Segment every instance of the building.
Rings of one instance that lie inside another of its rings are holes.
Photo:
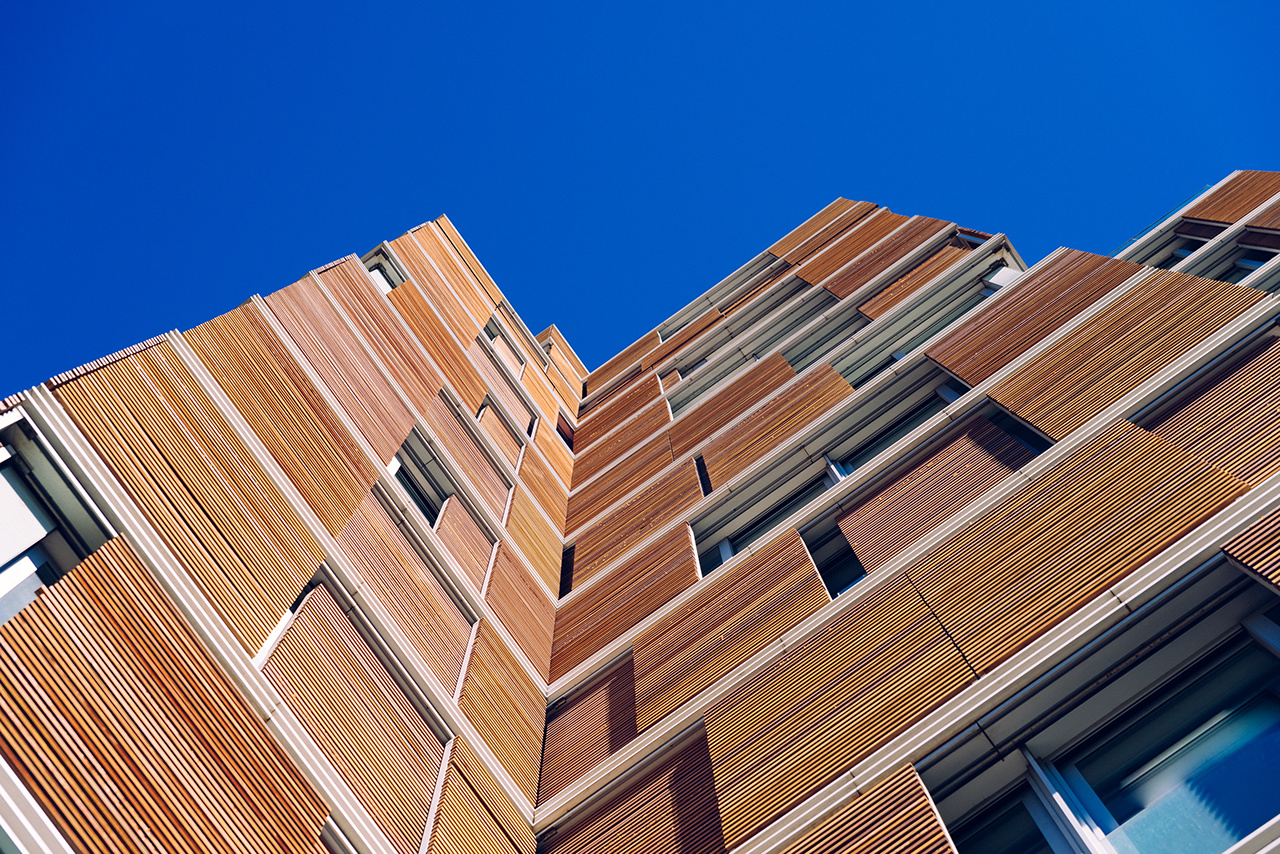
[[[183,333],[169,333],[60,376],[0,403],[0,851],[645,852],[1254,852],[1280,849],[1280,298],[1280,173],[1234,172],[1111,259],[1062,248],[1028,269],[1006,237],[840,198],[602,366],[589,373],[555,327],[534,337],[445,217]]]

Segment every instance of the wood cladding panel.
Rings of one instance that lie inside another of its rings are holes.
[[[925,217],[914,217],[901,228],[855,261],[826,280],[823,285],[840,300],[847,297],[937,236],[952,225],[944,221]]]
[[[460,422],[458,417],[442,397],[436,396],[423,414],[432,435],[464,471],[473,486],[475,496],[488,507],[495,517],[501,518],[506,508],[508,486],[490,460],[482,451],[471,434]]]
[[[413,426],[414,418],[335,310],[331,306],[315,281],[307,277],[267,297],[265,301],[326,387],[384,464],[390,461]]]
[[[643,356],[661,343],[659,332],[655,330],[641,338],[588,374],[585,380],[586,392],[590,393],[604,386],[612,379],[630,369],[640,361]]]
[[[666,433],[660,433],[617,461],[615,465],[599,477],[585,484],[569,497],[564,529],[566,533],[576,531],[612,507],[617,501],[665,469],[674,459]]]
[[[974,676],[939,623],[905,577],[896,575],[865,595],[831,621],[709,708],[705,720],[726,842],[732,849],[871,754],[973,681]]]
[[[492,551],[493,545],[462,502],[455,495],[449,497],[442,506],[436,526],[436,532],[441,542],[454,558],[465,576],[477,592],[482,589]]]
[[[1249,221],[1248,225],[1254,228],[1267,229],[1274,231],[1280,230],[1280,201],[1272,204],[1260,214]]]
[[[485,599],[537,671],[548,681],[556,606],[505,543],[499,543]]]
[[[523,363],[521,358],[513,347],[509,344],[504,336],[498,335],[490,339],[492,348],[501,361],[508,369],[513,377],[519,380],[523,372]]]
[[[724,854],[726,847],[718,816],[717,801],[705,733],[700,731],[605,793],[599,806],[588,816],[557,833],[544,836],[539,845],[539,854]]]
[[[573,454],[556,431],[554,420],[548,419],[536,426],[533,441],[542,452],[545,459],[561,482],[571,485],[573,479],[576,462]]]
[[[634,384],[645,378],[646,374],[642,369],[641,365],[638,361],[627,369],[619,373],[616,378],[612,379],[607,389],[581,401],[576,413],[579,422],[584,419],[591,413],[603,407],[632,388]]]
[[[1196,201],[1183,213],[1183,217],[1227,223],[1234,223],[1280,192],[1280,173],[1246,170],[1234,175],[1222,186]]]
[[[867,251],[908,221],[908,217],[890,212],[883,208],[859,220],[855,226],[846,230],[816,253],[809,256],[803,263],[788,271],[811,285],[824,286],[829,277]]]
[[[483,324],[480,319],[469,314],[467,307],[459,297],[460,291],[454,288],[451,281],[447,281],[444,267],[437,268],[413,234],[406,234],[390,242],[391,248],[412,278],[411,284],[416,287],[430,305],[437,311],[445,326],[464,347],[474,340]],[[487,318],[489,311],[484,311],[481,316]]]
[[[350,258],[315,273],[316,274],[393,376],[401,389],[420,413],[424,414],[441,388],[443,380],[423,355],[419,345],[406,329],[387,299],[368,279],[368,275],[357,259]]]
[[[413,236],[426,254],[434,260],[437,269],[442,273],[452,295],[481,326],[487,321],[496,305],[486,292],[470,264],[457,252],[452,240],[436,222],[429,222],[412,230]],[[477,260],[475,268],[480,268]]]
[[[507,462],[514,468],[518,462],[522,446],[512,434],[494,407],[486,406],[481,411],[477,422],[482,430],[491,440],[493,445]]]
[[[584,483],[604,469],[635,451],[643,443],[654,441],[654,434],[661,432],[670,421],[669,407],[662,405],[653,405],[641,411],[637,417],[574,458],[573,471],[574,485]]]
[[[531,365],[521,376],[520,381],[534,402],[543,419],[554,421],[561,408],[558,395],[548,374],[557,371],[554,367],[548,368],[548,373],[544,374],[537,365]],[[573,403],[564,407],[568,412],[575,412],[577,407],[577,399],[573,398]]]
[[[906,765],[868,789],[853,796],[849,802],[783,850],[781,854],[887,854],[891,852],[913,852],[917,854],[955,854],[948,832],[940,820],[929,794],[913,767]]]
[[[628,657],[603,674],[548,709],[539,791],[539,803],[546,802],[583,774],[631,742],[637,734],[633,660]]]
[[[536,799],[545,712],[545,697],[520,666],[487,620],[481,620],[458,705],[531,803]]]
[[[1248,490],[1248,485],[1127,421],[1119,421],[1050,471],[990,511],[906,571],[973,667],[984,674]]]
[[[1019,371],[998,383],[989,391],[992,398],[1051,437],[1059,440],[1267,295],[1260,291],[1161,269],[1105,308],[1067,338],[1055,344]]]
[[[532,565],[549,590],[559,591],[561,562],[564,545],[558,533],[539,512],[534,500],[526,489],[517,488],[512,498],[511,508],[506,523],[506,529],[512,540]]]
[[[723,388],[709,395],[695,407],[687,410],[668,429],[673,456],[679,458],[692,451],[740,415],[772,394],[796,376],[796,372],[779,352],[774,352],[755,364],[739,377],[726,384]]]
[[[470,639],[471,625],[428,566],[422,560],[375,497],[370,493],[336,539],[339,546],[378,600],[444,687],[450,689],[457,684],[467,643]]]
[[[642,370],[646,372],[651,371],[682,350],[709,329],[717,325],[723,316],[718,309],[712,308],[670,336],[660,345],[644,356],[641,363]]]
[[[798,532],[789,530],[712,581],[671,612],[640,634],[634,641],[636,721],[642,731],[707,688],[831,600]]]
[[[443,374],[469,413],[477,412],[488,390],[482,378],[421,292],[413,283],[407,282],[392,290],[388,298]]]
[[[504,298],[501,291],[447,216],[441,215],[429,224],[436,229],[442,240],[448,246],[470,275],[479,286],[479,291],[470,303],[473,307],[477,317],[486,316],[503,302]],[[421,231],[427,227],[423,227],[414,231]]]
[[[945,444],[929,453],[839,517],[838,523],[846,539],[868,573],[874,572],[919,538],[932,530],[1034,458],[1035,454],[985,418],[977,418]]]
[[[428,854],[497,854],[502,851],[517,854],[532,854],[536,849],[536,841],[530,825],[523,818],[466,741],[459,736],[453,742],[437,815],[428,849]]]
[[[1078,315],[1131,276],[1145,269],[1141,265],[1073,250],[1067,250],[1038,266],[1013,286],[1014,291],[987,305],[972,318],[954,329],[928,351],[929,357],[971,385],[984,381]]]
[[[728,432],[706,445],[703,456],[712,487],[719,488],[798,433],[855,391],[830,365],[823,363],[812,368],[796,381],[774,395],[767,404],[755,410]]]
[[[800,262],[861,219],[877,209],[874,203],[838,198],[769,248],[769,253],[794,265]]]
[[[1223,546],[1223,551],[1238,563],[1260,576],[1275,586],[1280,586],[1280,512],[1273,512],[1254,523]]]
[[[505,407],[517,426],[526,430],[533,419],[533,414],[515,390],[506,376],[488,354],[477,338],[469,343],[467,351],[494,398]]]
[[[420,848],[443,755],[443,746],[326,590],[321,586],[310,593],[261,670],[274,687],[399,854],[415,854]]]
[[[287,501],[167,342],[162,342],[55,388],[54,394],[194,580],[250,656],[260,648],[323,559],[323,551]]]
[[[121,536],[104,545],[0,628],[0,752],[70,846],[81,852],[325,852],[319,833],[329,812]]]
[[[266,322],[255,303],[249,303],[186,332],[184,337],[330,533],[335,536],[350,518],[376,478],[378,472]]]
[[[686,525],[678,525],[640,553],[624,562],[597,583],[561,604],[557,612],[552,652],[551,679],[556,680],[603,648],[611,641],[643,620],[699,579],[693,539]]]
[[[921,263],[875,295],[858,306],[858,310],[868,318],[877,319],[910,298],[918,291],[930,282],[955,265],[969,254],[969,250],[948,245],[943,247]]]
[[[548,464],[540,453],[535,451],[526,451],[517,475],[529,491],[531,495],[547,515],[558,532],[564,530],[567,507],[567,488],[555,476]]]
[[[613,562],[650,535],[668,525],[701,500],[702,494],[696,470],[691,461],[686,461],[658,479],[591,525],[576,539],[572,582],[575,587],[605,569]]]
[[[621,424],[638,413],[643,409],[659,401],[662,396],[661,384],[656,374],[650,374],[622,395],[611,401],[607,406],[594,410],[580,421],[575,431],[574,438],[575,452],[581,453]],[[665,408],[665,404],[658,407]]]

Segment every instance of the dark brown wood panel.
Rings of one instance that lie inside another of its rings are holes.
[[[846,230],[800,264],[789,271],[811,285],[823,286],[830,277],[847,264],[867,251],[908,221],[909,217],[893,213],[883,208],[859,220],[855,226]]]
[[[914,217],[890,237],[862,256],[854,263],[834,274],[822,284],[839,299],[844,299],[936,236],[951,224],[944,221],[923,217]]]
[[[1227,223],[1234,223],[1280,192],[1280,172],[1251,171],[1247,170],[1234,175],[1222,186],[1192,204],[1184,213],[1184,217]]]
[[[637,735],[633,661],[628,657],[601,676],[593,677],[591,683],[548,709],[540,782],[539,803],[547,801],[583,774],[628,744]]]
[[[920,289],[968,256],[969,250],[948,245],[941,248],[927,259],[871,298],[859,305],[859,311],[869,318],[877,319],[911,297]]]
[[[799,263],[832,239],[878,208],[874,203],[838,198],[769,248],[769,253],[794,265]]]

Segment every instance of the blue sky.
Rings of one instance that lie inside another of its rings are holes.
[[[1236,168],[1280,169],[1274,72],[1280,5],[1270,2],[890,4],[790,3],[337,4],[320,2],[263,6],[236,3],[8,4],[0,28],[0,236],[8,263],[0,281],[5,330],[0,369],[0,396],[167,330],[188,328],[345,254],[363,252],[442,212],[450,216],[534,332],[556,322],[590,368],[597,366],[840,194],[1009,235],[1030,264],[1061,244],[1108,254],[1186,198]]]

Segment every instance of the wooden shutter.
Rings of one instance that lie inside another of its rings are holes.
[[[1272,231],[1280,231],[1280,201],[1271,205],[1260,214],[1252,219],[1248,224],[1250,228],[1265,229]],[[1256,239],[1258,236],[1255,231],[1249,234]],[[1276,235],[1269,235],[1273,240]]]
[[[478,318],[469,314],[467,308],[459,297],[462,291],[454,287],[452,281],[445,281],[451,271],[448,264],[442,264],[439,271],[434,267],[413,234],[406,234],[390,242],[390,246],[398,259],[402,262],[426,301],[438,312],[445,325],[463,346],[474,340],[480,329],[481,324]],[[490,311],[483,311],[480,316],[487,318]],[[471,288],[469,281],[464,287]],[[428,237],[427,242],[432,242],[433,238]]]
[[[459,737],[454,740],[428,849],[428,854],[531,854],[536,850],[536,842],[530,825],[522,817],[465,740]]]
[[[477,592],[481,590],[488,567],[493,545],[462,502],[455,495],[449,497],[442,506],[436,528],[436,532],[444,546],[455,559],[466,577]]]
[[[784,259],[792,265],[798,264],[838,235],[878,208],[874,203],[838,198],[769,248],[768,253]]]
[[[423,295],[412,282],[407,282],[392,290],[388,298],[438,366],[469,413],[477,412],[488,390],[477,370],[460,348],[458,341],[454,338]]]
[[[564,546],[559,534],[539,512],[534,501],[526,489],[517,488],[512,498],[511,507],[506,524],[506,529],[512,540],[532,565],[549,590],[558,591],[560,583],[560,568]]]
[[[797,266],[788,271],[811,285],[822,286],[835,273],[907,222],[909,218],[882,208],[859,220],[855,226],[845,231]]]
[[[467,351],[492,395],[495,399],[499,400],[511,415],[517,428],[526,431],[533,419],[533,414],[516,391],[509,379],[494,362],[477,338],[468,344]]]
[[[910,221],[888,238],[854,262],[825,281],[824,286],[839,299],[847,297],[914,251],[936,237],[952,225],[944,221],[923,217],[913,217]]]
[[[609,466],[631,454],[643,443],[655,441],[655,434],[660,433],[670,420],[669,407],[659,404],[644,409],[633,419],[606,438],[596,443],[575,457],[573,463],[574,484],[581,484]]]
[[[1223,546],[1223,551],[1237,563],[1269,582],[1274,587],[1280,587],[1280,512],[1274,512],[1261,519],[1239,534]]]
[[[649,372],[678,353],[708,330],[716,326],[723,316],[718,309],[712,308],[668,337],[664,342],[644,356],[641,363],[642,371]]]
[[[493,406],[485,406],[481,411],[477,420],[479,427],[506,461],[513,467],[518,463],[522,445],[513,435],[497,411]]]
[[[505,543],[500,543],[485,598],[530,661],[542,676],[545,681],[549,681],[550,659],[556,607]]]
[[[655,330],[641,338],[610,359],[601,366],[587,375],[585,382],[587,393],[597,390],[638,363],[643,356],[661,343],[659,333]]]
[[[625,393],[610,401],[607,406],[594,409],[580,421],[574,437],[576,453],[582,453],[599,439],[646,407],[660,400],[662,395],[660,383],[656,374],[651,374],[633,386]],[[661,408],[665,404],[658,404]]]
[[[629,657],[602,675],[593,677],[589,685],[575,690],[574,694],[555,703],[548,711],[540,778],[539,803],[545,803],[583,774],[631,742],[637,733],[633,661]]]
[[[541,453],[530,450],[526,452],[521,462],[518,475],[534,499],[545,512],[558,532],[564,531],[567,503],[567,491],[565,485],[555,477]]]
[[[412,230],[413,236],[426,254],[433,259],[447,282],[450,292],[465,308],[470,316],[483,323],[493,311],[495,304],[489,297],[470,265],[457,251],[452,241],[437,222],[429,222]]]
[[[477,293],[473,287],[469,292],[474,294],[470,301],[479,316],[500,305],[505,300],[497,286],[446,215],[441,215],[430,223],[414,230],[416,234],[429,226],[436,230],[441,239],[441,244],[446,244],[472,277],[480,285]]]
[[[506,509],[508,487],[490,460],[481,450],[472,436],[459,421],[452,409],[441,397],[436,396],[424,413],[424,419],[431,431],[432,435],[464,470],[475,489],[476,497],[486,505],[496,518],[501,518]]]
[[[882,316],[912,296],[920,289],[939,276],[968,255],[970,250],[948,245],[941,248],[927,259],[871,298],[859,305],[858,310],[868,318],[876,319]]]
[[[569,497],[564,529],[567,534],[579,529],[613,506],[618,500],[668,467],[674,461],[670,443],[665,432],[645,442],[623,457],[605,473],[578,489]]]
[[[1232,177],[1223,185],[1195,202],[1183,213],[1183,217],[1227,223],[1234,223],[1280,192],[1280,172],[1242,171]]]
[[[758,362],[740,376],[700,401],[697,406],[686,411],[672,424],[668,431],[671,441],[672,454],[677,458],[691,452],[734,419],[772,394],[796,376],[796,372],[779,352],[774,352]]]
[[[576,465],[574,455],[554,430],[549,428],[549,422],[543,421],[535,428],[533,441],[542,452],[545,459],[560,481],[571,486]]]

